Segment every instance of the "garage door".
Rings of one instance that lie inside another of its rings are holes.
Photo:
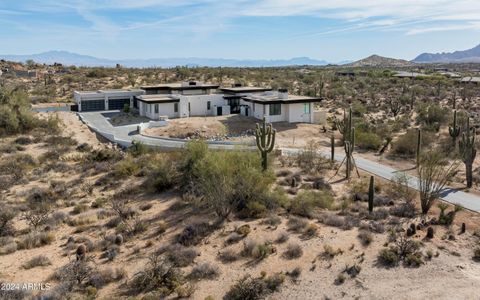
[[[131,105],[130,104],[130,99],[109,99],[108,102],[108,110],[123,110],[125,104]]]
[[[105,110],[105,104],[104,100],[85,100],[81,102],[81,110],[84,111],[98,111]]]

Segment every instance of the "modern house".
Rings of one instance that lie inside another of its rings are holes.
[[[315,119],[313,112],[315,103],[320,102],[322,98],[317,98],[302,96],[289,95],[287,90],[274,91],[270,88],[252,87],[247,87],[236,84],[232,87],[220,87],[218,85],[206,84],[195,81],[181,83],[165,84],[150,86],[143,86],[139,89],[117,90],[102,90],[95,92],[74,92],[74,97],[80,111],[116,110],[121,109],[126,105],[138,111],[141,116],[145,116],[153,120],[173,118],[181,118],[193,116],[213,116],[235,114],[240,114],[261,119],[265,116],[268,122],[299,122],[314,123]]]

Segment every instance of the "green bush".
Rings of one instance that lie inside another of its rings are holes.
[[[140,167],[137,161],[135,161],[132,157],[128,156],[125,159],[121,160],[115,164],[113,172],[115,176],[119,178],[123,178],[136,175],[140,171]]]
[[[315,208],[320,208],[327,209],[331,208],[334,200],[330,192],[326,191],[320,191],[306,190],[300,192],[292,201],[289,209],[290,213],[302,216],[308,217],[312,216],[312,212],[313,212]]]
[[[361,130],[357,130],[355,135],[355,144],[356,144],[358,148],[365,150],[371,150],[376,151],[381,147],[382,143],[380,136],[373,132],[370,132]]]
[[[181,181],[186,192],[192,192],[197,195],[203,196],[203,204],[213,209],[219,217],[226,218],[232,212],[236,211],[248,216],[264,215],[267,210],[273,209],[280,205],[277,201],[284,201],[279,192],[271,193],[270,188],[275,179],[272,172],[262,172],[259,156],[255,153],[236,151],[209,151],[200,141],[187,145],[181,165],[182,177]]]
[[[148,172],[146,184],[152,189],[157,192],[162,192],[170,189],[177,185],[179,178],[179,174],[177,168],[176,161],[169,155],[158,154],[153,157],[151,157],[149,161],[150,165]]]
[[[395,266],[399,263],[400,259],[399,255],[398,255],[396,250],[394,249],[388,248],[390,249],[382,249],[379,253],[379,254],[378,258],[381,263],[387,266]]]
[[[399,156],[406,157],[410,158],[415,156],[417,148],[418,133],[417,130],[409,130],[405,134],[400,136],[393,142],[392,147],[392,153]],[[432,143],[435,138],[434,134],[428,132],[422,131],[421,136],[421,145],[424,150],[427,147]]]

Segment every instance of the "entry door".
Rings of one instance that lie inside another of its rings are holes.
[[[222,107],[217,107],[217,115],[220,116],[222,115]]]

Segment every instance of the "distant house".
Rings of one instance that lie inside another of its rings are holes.
[[[80,111],[90,111],[113,110],[121,109],[126,105],[137,110],[140,115],[155,120],[167,118],[183,118],[193,116],[213,116],[235,114],[241,114],[247,116],[252,116],[259,119],[266,117],[268,122],[277,122],[281,121],[292,122],[305,122],[310,123],[314,122],[313,107],[315,102],[321,102],[320,98],[301,96],[289,95],[287,90],[272,91],[271,88],[235,86],[221,88],[217,85],[207,84],[195,81],[190,82],[144,86],[140,89],[118,90],[102,90],[94,92],[74,92],[74,97]]]
[[[480,84],[480,77],[464,77],[459,81],[462,83],[469,83]]]
[[[355,77],[356,75],[356,73],[352,71],[339,71],[341,72],[337,72],[334,74],[338,77]]]
[[[397,71],[396,74],[393,75],[393,77],[402,78],[412,78],[425,77],[430,76],[422,73],[412,72],[401,71]]]
[[[457,73],[446,71],[440,71],[442,72],[438,72],[438,74],[451,78],[461,78],[461,75]]]

